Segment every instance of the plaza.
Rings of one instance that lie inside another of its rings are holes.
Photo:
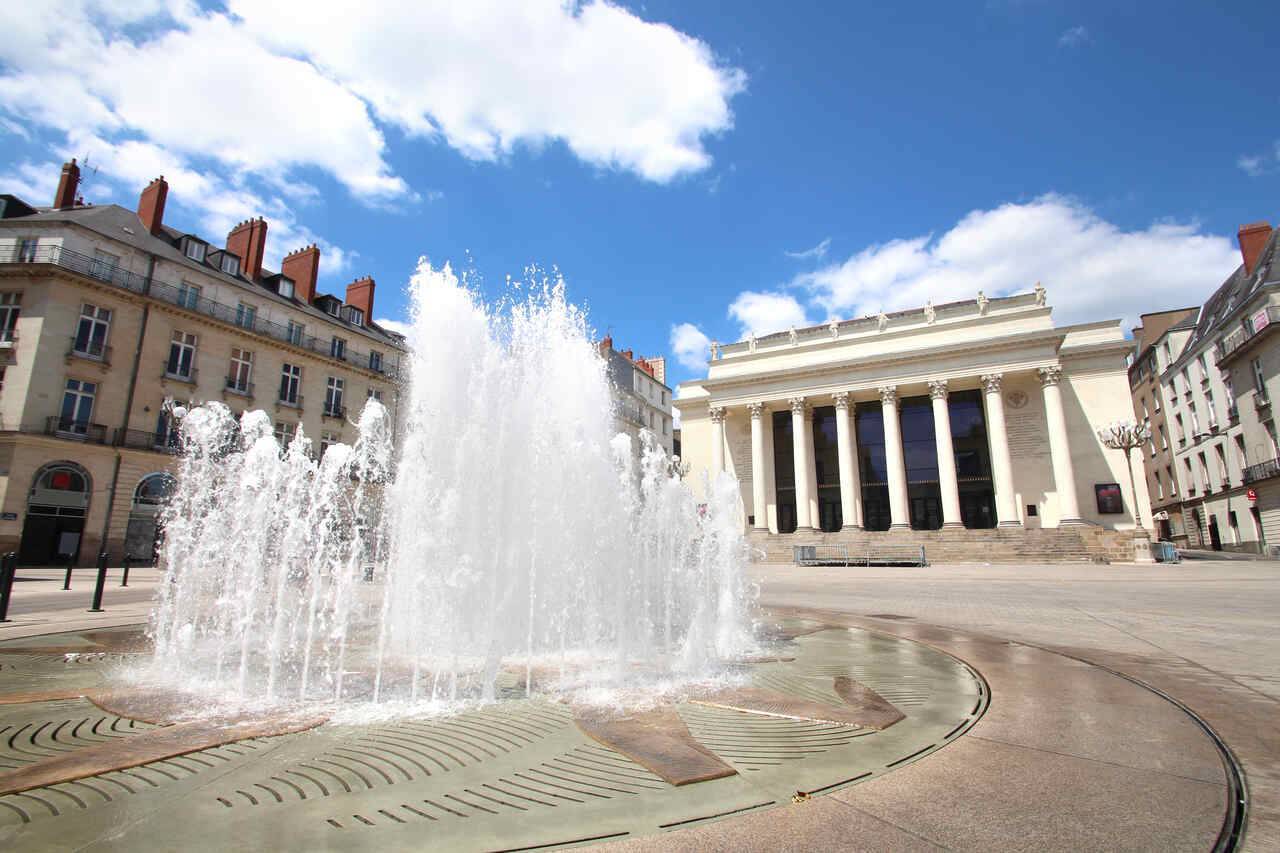
[[[710,782],[671,787],[636,765],[605,786],[638,785],[625,801],[675,818],[573,816],[583,804],[560,800],[556,809],[470,785],[462,786],[535,811],[531,814],[461,793],[463,799],[497,812],[474,811],[489,827],[455,839],[449,849],[512,849],[606,835],[593,841],[618,850],[863,850],[1118,849],[1207,850],[1236,833],[1250,850],[1274,849],[1280,830],[1274,805],[1280,748],[1272,725],[1280,699],[1274,615],[1280,603],[1280,577],[1273,562],[1188,560],[1176,565],[1137,566],[1047,565],[820,569],[761,563],[750,570],[766,614],[780,624],[799,619],[877,639],[883,650],[859,660],[866,681],[878,655],[890,655],[899,671],[918,649],[963,663],[979,676],[990,697],[975,721],[927,753],[852,783],[798,797],[736,803]],[[386,785],[365,765],[373,787],[318,794],[320,813],[276,802],[262,789],[229,785],[173,769],[212,761],[288,794],[288,786],[268,781],[292,760],[342,773],[337,767],[296,758],[301,747],[335,746],[330,725],[311,732],[254,739],[249,750],[213,746],[228,762],[195,753],[127,771],[143,789],[127,807],[141,838],[165,825],[175,795],[191,807],[207,797],[215,812],[249,808],[234,832],[242,839],[316,838],[344,849],[384,848],[450,835],[439,819],[468,820],[415,805],[434,820],[398,808],[421,783],[399,778]],[[81,634],[82,663],[58,665],[89,672],[95,649],[116,625],[136,624],[157,576],[140,569],[127,589],[109,588],[105,614],[84,614],[85,578],[63,593],[57,572],[21,583],[9,624],[0,627],[0,662],[9,673],[31,665],[21,649],[48,646],[50,634]],[[113,849],[97,802],[40,815],[39,800],[54,802],[59,795],[40,791],[2,796],[8,839],[74,837],[87,849]],[[816,750],[791,762],[794,779],[818,778],[835,751],[849,774],[874,739]],[[766,759],[698,729],[698,712],[682,709],[689,725],[746,775],[764,774]],[[923,707],[902,684],[877,684],[910,715]],[[503,814],[519,815],[525,836],[494,836]],[[235,789],[270,801],[251,808]],[[507,790],[542,799],[531,791],[488,780]],[[33,705],[5,705],[6,713],[31,712]],[[46,688],[69,676],[45,673]],[[241,802],[231,807],[217,803],[227,793]],[[30,817],[27,825],[13,816],[14,805]],[[427,798],[467,813],[457,802]],[[545,828],[541,812],[557,814]]]

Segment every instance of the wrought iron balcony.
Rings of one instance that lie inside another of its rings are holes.
[[[1225,359],[1231,358],[1248,343],[1273,325],[1280,321],[1280,306],[1268,306],[1262,311],[1252,315],[1252,328],[1242,326],[1221,341],[1217,347],[1215,360],[1220,366]]]
[[[76,419],[57,416],[47,418],[45,433],[47,435],[95,444],[107,444],[109,431],[106,426]]]
[[[160,433],[154,433],[140,430],[129,429],[118,432],[117,445],[124,447],[173,454],[179,452],[180,448],[179,436],[176,430]]]
[[[1280,475],[1280,458],[1276,458],[1252,465],[1244,469],[1243,474],[1243,484],[1248,484]]]
[[[295,394],[291,395],[280,395],[277,400],[277,405],[302,410],[304,403],[304,398],[302,394]]]
[[[72,336],[70,340],[70,347],[67,353],[68,358],[78,358],[90,360],[109,366],[112,360],[112,347],[103,343],[89,340],[83,341],[76,336]]]

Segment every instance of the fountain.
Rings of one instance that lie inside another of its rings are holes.
[[[610,701],[712,678],[752,645],[741,566],[745,559],[737,481],[728,475],[708,484],[702,506],[650,436],[635,459],[628,436],[612,434],[611,391],[583,312],[566,301],[563,281],[542,276],[524,293],[491,307],[447,266],[435,270],[423,260],[412,280],[411,361],[395,424],[377,399],[365,404],[354,445],[330,445],[317,461],[301,428],[282,454],[265,412],[247,412],[237,421],[220,402],[196,406],[182,420],[183,455],[172,500],[165,512],[164,583],[150,626],[155,652],[141,677],[216,700],[247,705],[318,704],[339,708],[420,710],[548,692],[575,692],[579,701]]]

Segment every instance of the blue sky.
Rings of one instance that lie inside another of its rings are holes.
[[[419,255],[476,268],[492,296],[530,263],[560,268],[597,328],[638,353],[670,355],[672,383],[698,374],[707,341],[937,301],[1026,290],[1043,280],[1060,323],[1102,319],[1197,303],[1239,263],[1234,231],[1242,222],[1275,218],[1280,186],[1280,90],[1274,83],[1275,14],[1268,4],[1012,1],[896,4],[580,3],[365,3],[355,19],[328,2],[238,0],[202,7],[179,0],[50,0],[0,6],[0,188],[47,205],[63,158],[87,155],[99,168],[84,190],[87,200],[133,205],[143,184],[163,171],[171,184],[168,222],[220,239],[232,222],[261,213],[270,222],[269,261],[314,239],[324,247],[321,287],[339,292],[354,277],[371,273],[379,282],[377,317],[404,318],[403,285]]]

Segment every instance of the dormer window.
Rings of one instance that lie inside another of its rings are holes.
[[[204,263],[207,247],[205,244],[192,239],[188,239],[185,248],[184,253],[188,258],[200,263]]]
[[[364,315],[362,310],[354,307],[348,307],[348,319],[350,323],[356,326],[363,326],[364,322]]]
[[[337,317],[340,313],[340,304],[336,301],[331,299],[326,301],[324,307],[326,312],[331,315]]]
[[[293,298],[294,294],[294,281],[288,278],[282,277],[278,281],[278,294],[285,298]]]
[[[240,258],[230,253],[225,253],[222,257],[220,267],[222,272],[235,276],[239,275],[240,267]]]

